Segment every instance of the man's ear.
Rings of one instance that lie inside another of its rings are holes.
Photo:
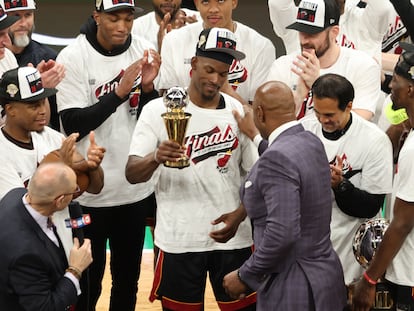
[[[233,10],[237,8],[238,4],[238,0],[232,0],[232,8]]]
[[[191,58],[191,67],[192,71],[195,70],[196,70],[197,62],[198,62],[198,58],[195,56]]]
[[[93,17],[97,26],[98,25],[100,24],[100,17],[101,17],[99,13],[97,11],[93,11]]]
[[[256,109],[257,120],[261,123],[264,123],[265,121],[265,116],[264,111],[262,107],[263,106],[258,105]]]
[[[351,111],[352,109],[353,101],[349,101],[346,107],[347,112],[348,111]]]
[[[16,112],[15,107],[9,103],[8,103],[4,105],[3,104],[3,108],[6,114],[10,116],[14,116]]]

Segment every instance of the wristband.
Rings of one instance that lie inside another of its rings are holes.
[[[369,277],[366,271],[363,274],[364,279],[371,285],[376,285],[377,283],[378,282],[374,280]]]
[[[67,272],[68,272],[72,274],[79,280],[81,279],[82,273],[80,270],[72,266],[70,266],[64,271]]]

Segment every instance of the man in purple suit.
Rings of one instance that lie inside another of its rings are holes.
[[[309,310],[343,310],[346,304],[346,292],[341,264],[330,242],[331,198],[331,188],[329,164],[321,141],[296,121],[293,95],[288,86],[280,82],[272,81],[264,84],[257,90],[253,104],[254,121],[263,138],[269,140],[269,146],[249,173],[241,190],[241,199],[254,226],[254,253],[240,268],[226,275],[223,281],[223,285],[230,297],[243,299],[245,291],[249,288],[257,291],[257,310],[282,310],[286,311]]]

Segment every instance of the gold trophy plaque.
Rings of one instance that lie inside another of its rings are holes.
[[[164,95],[164,103],[168,111],[164,113],[161,116],[164,120],[165,125],[169,139],[174,141],[182,145],[184,145],[185,136],[189,120],[190,120],[191,114],[184,111],[184,110],[188,103],[188,95],[185,89],[181,87],[173,87],[168,89]],[[189,158],[184,154],[178,161],[166,161],[163,166],[181,169],[190,166]]]

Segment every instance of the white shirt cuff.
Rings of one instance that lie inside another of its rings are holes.
[[[259,134],[258,134],[254,137],[253,142],[258,149],[260,143],[263,139],[261,135]]]
[[[78,297],[81,293],[80,285],[79,281],[72,273],[68,272],[67,272],[63,275],[66,277],[71,280],[73,284],[74,284],[77,291],[77,292]]]

